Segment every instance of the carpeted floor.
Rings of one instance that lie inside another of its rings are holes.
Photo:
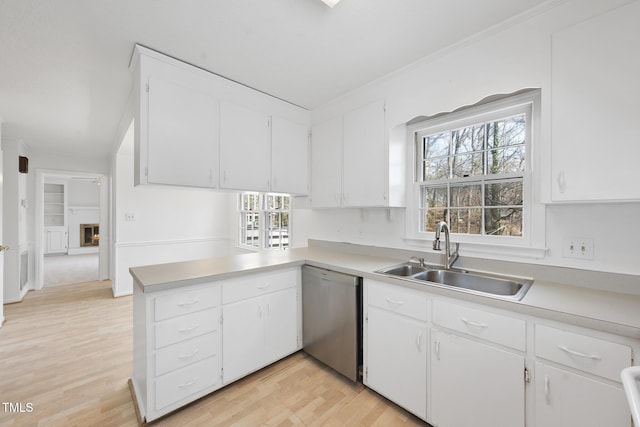
[[[78,254],[76,255],[56,255],[44,257],[44,286],[53,286],[71,284],[99,280],[99,271],[98,254]]]

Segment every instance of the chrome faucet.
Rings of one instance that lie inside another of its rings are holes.
[[[450,242],[449,227],[447,223],[441,220],[436,227],[435,235],[435,239],[433,242],[433,249],[439,251],[441,250],[440,243],[440,239],[441,231],[444,230],[445,238],[445,258],[444,269],[450,269],[451,267],[458,258],[459,243],[455,243],[455,249],[454,253],[450,253]]]

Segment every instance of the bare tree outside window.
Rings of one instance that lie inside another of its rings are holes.
[[[526,167],[526,146],[527,122],[525,114],[518,114],[436,133],[419,132],[420,155],[421,208],[422,231],[434,231],[438,221],[447,221],[453,233],[506,236],[523,236],[523,180]]]

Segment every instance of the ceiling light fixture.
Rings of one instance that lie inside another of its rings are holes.
[[[322,0],[325,4],[332,8],[341,0]]]

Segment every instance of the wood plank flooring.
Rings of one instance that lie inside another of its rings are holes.
[[[4,306],[5,325],[0,329],[0,426],[137,426],[137,418],[127,383],[132,371],[132,297],[112,298],[109,282],[90,282],[82,284],[61,286],[28,293],[23,302]],[[160,426],[427,426],[423,422],[360,384],[354,384],[300,352],[199,400],[191,405],[152,424]],[[27,412],[12,412],[2,402],[23,404],[22,409]],[[27,403],[34,409],[28,412]]]

